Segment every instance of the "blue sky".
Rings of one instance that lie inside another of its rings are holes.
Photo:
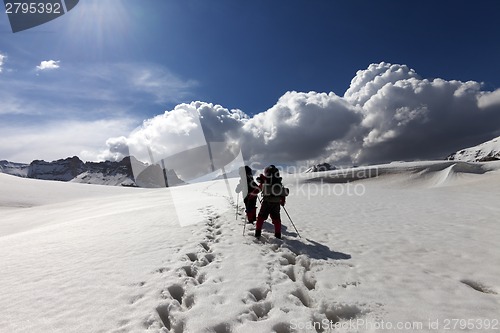
[[[144,120],[174,109],[177,104],[203,101],[221,105],[229,110],[240,109],[252,119],[274,107],[287,91],[334,93],[342,98],[359,70],[366,70],[370,64],[388,63],[406,65],[417,72],[420,79],[475,81],[481,85],[479,94],[500,89],[500,23],[497,17],[500,7],[498,1],[371,1],[293,0],[287,1],[119,0],[81,0],[79,5],[62,17],[36,28],[12,34],[5,14],[0,15],[0,100],[0,129],[4,134],[0,142],[0,158],[26,162],[36,159],[54,159],[76,154],[86,159],[95,159],[108,138],[125,136]],[[482,133],[471,133],[468,140],[457,140],[457,147],[496,135],[498,129],[490,128]],[[288,154],[284,159],[316,159],[306,154]],[[434,153],[436,157],[454,147],[450,142]],[[324,139],[341,146],[349,143],[330,137]],[[413,158],[434,156],[420,156],[417,147]],[[49,61],[47,67],[42,66],[42,61]],[[388,154],[387,159],[400,156]]]

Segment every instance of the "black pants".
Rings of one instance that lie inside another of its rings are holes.
[[[264,220],[266,220],[270,214],[272,220],[280,220],[280,203],[269,202],[264,200],[262,203],[261,208],[259,212],[259,218],[261,218]]]
[[[257,197],[254,197],[250,199],[247,197],[249,196],[245,197],[243,201],[244,201],[245,207],[247,211],[248,211],[255,208],[256,206],[257,201]]]

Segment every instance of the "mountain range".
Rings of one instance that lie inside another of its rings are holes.
[[[148,188],[180,185],[184,183],[176,174],[173,170],[164,170],[158,165],[150,165],[143,163],[132,157],[126,157],[118,162],[113,161],[97,162],[83,162],[76,156],[51,162],[41,160],[35,160],[28,164],[10,162],[4,160],[0,161],[0,172],[20,177],[47,180],[117,186],[144,187]]]
[[[174,170],[165,170],[157,164],[151,165],[141,162],[135,158],[128,156],[120,161],[90,162],[84,162],[76,156],[51,162],[40,160],[34,160],[29,164],[17,163],[4,160],[0,161],[0,172],[20,177],[46,180],[118,186],[141,187],[149,188],[180,185],[185,183],[177,175]],[[468,162],[483,162],[500,160],[500,136],[491,140],[473,147],[462,149],[448,156],[445,160],[452,160]],[[320,163],[307,168],[306,173],[335,170],[336,167],[328,163]]]

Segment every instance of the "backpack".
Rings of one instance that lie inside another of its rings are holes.
[[[271,184],[273,183],[264,183],[262,187],[262,192],[263,196],[281,197],[290,195],[289,194],[289,189],[283,186],[282,182]]]
[[[289,189],[284,187],[282,183],[282,179],[279,175],[279,170],[273,165],[271,165],[265,169],[265,181],[262,186],[262,190],[263,196],[274,197],[279,197],[288,196],[289,192]]]

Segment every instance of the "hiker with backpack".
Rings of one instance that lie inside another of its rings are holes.
[[[243,193],[245,207],[245,211],[248,219],[247,223],[253,224],[256,220],[256,205],[258,193],[260,192],[260,189],[255,181],[254,181],[252,169],[248,166],[239,168],[240,181],[236,188],[236,193],[244,192]]]
[[[264,174],[261,174],[257,179],[260,183],[259,187],[262,192],[263,197],[260,211],[257,220],[255,233],[255,237],[260,238],[263,224],[270,214],[275,231],[275,237],[281,239],[281,228],[280,207],[285,205],[285,198],[288,194],[288,190],[282,184],[282,179],[279,174],[279,170],[274,165],[270,165],[264,170]]]

